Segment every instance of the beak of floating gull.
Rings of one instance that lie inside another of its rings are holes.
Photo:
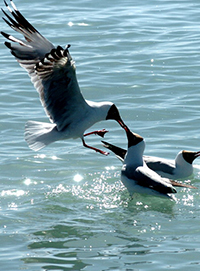
[[[200,151],[196,152],[195,158],[199,157],[200,155]]]
[[[200,156],[200,151],[196,152],[183,150],[182,153],[183,157],[187,163],[188,162],[190,164],[192,164],[195,159]]]

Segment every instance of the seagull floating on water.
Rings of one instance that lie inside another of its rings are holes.
[[[150,194],[151,195],[168,197],[173,199],[173,196],[170,194],[178,193],[174,187],[175,186],[180,187],[195,188],[194,186],[183,184],[178,183],[167,178],[162,177],[154,171],[149,168],[143,158],[143,154],[145,147],[145,143],[143,138],[139,135],[132,132],[127,128],[126,131],[128,142],[128,150],[124,158],[123,166],[121,172],[121,180],[122,182],[128,190],[131,196],[134,193]]]
[[[159,174],[160,176],[168,178],[177,179],[181,179],[186,178],[192,175],[193,173],[193,166],[192,164],[195,159],[200,156],[200,151],[195,152],[193,151],[181,150],[177,155],[175,159],[176,160],[171,160],[163,158],[151,156],[145,156],[144,154],[143,158],[148,167]],[[110,150],[123,162],[127,151],[126,150],[116,146],[104,141],[101,141],[104,143],[104,147],[108,148]]]
[[[4,1],[7,8],[12,16],[9,16],[3,9],[3,12],[7,18],[3,18],[6,23],[14,30],[24,36],[24,40],[16,38],[11,35],[1,32],[3,36],[12,42],[5,42],[5,44],[11,51],[19,63],[28,73],[34,86],[39,94],[41,102],[47,114],[50,119],[51,123],[47,123],[32,121],[28,121],[25,126],[25,139],[32,150],[37,151],[49,144],[58,140],[73,138],[81,138],[83,145],[88,148],[92,149],[102,154],[109,154],[101,150],[90,146],[85,143],[84,136],[95,134],[102,136],[108,131],[104,130],[95,131],[90,133],[84,134],[86,130],[97,122],[104,120],[116,120],[122,128],[126,129],[126,126],[121,118],[116,105],[111,102],[96,102],[85,100],[80,90],[76,76],[75,64],[69,52],[70,44],[64,49],[60,46],[55,48],[53,44],[40,34],[24,17],[18,10],[12,0],[10,1],[12,8]]]

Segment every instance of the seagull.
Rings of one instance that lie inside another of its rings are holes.
[[[145,142],[143,138],[139,135],[133,132],[126,128],[126,132],[128,141],[128,150],[125,156],[121,172],[121,180],[122,182],[129,192],[131,196],[135,193],[148,194],[158,196],[167,197],[173,199],[173,194],[177,192],[174,186],[180,187],[195,188],[194,186],[182,184],[178,183],[167,178],[162,177],[154,171],[149,168],[143,158],[143,155],[145,147]]]
[[[2,9],[6,18],[2,18],[12,29],[24,36],[24,39],[15,38],[14,36],[1,32],[4,37],[10,41],[4,42],[19,63],[28,73],[34,86],[38,92],[41,102],[51,123],[46,123],[34,121],[28,121],[25,126],[25,139],[32,150],[38,151],[53,142],[60,140],[72,138],[81,138],[83,146],[94,150],[99,153],[107,155],[108,153],[88,145],[85,142],[84,137],[94,133],[103,137],[107,130],[100,130],[85,134],[83,132],[96,123],[103,120],[116,120],[123,129],[127,127],[123,121],[115,104],[109,101],[101,102],[97,102],[85,100],[81,92],[77,81],[75,64],[69,52],[69,45],[64,49],[60,46],[55,47],[52,43],[43,36],[27,21],[14,4],[12,0],[10,0],[11,7],[4,1],[7,8],[11,16]]]
[[[193,173],[193,166],[192,164],[195,159],[200,156],[200,151],[194,152],[196,151],[181,150],[177,155],[174,160],[173,160],[162,158],[151,156],[145,156],[144,154],[143,158],[148,167],[159,174],[162,177],[174,179],[181,179],[186,178],[192,175]],[[126,150],[116,146],[104,141],[101,141],[104,143],[104,147],[108,148],[110,150],[115,153],[116,156],[123,162],[127,151]]]

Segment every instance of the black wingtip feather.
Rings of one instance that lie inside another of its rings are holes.
[[[6,33],[2,31],[1,32],[1,36],[2,34],[5,38],[9,39],[9,35]]]
[[[50,53],[54,59],[59,60],[60,58],[57,54],[57,50],[54,48],[53,48]]]
[[[5,5],[8,6],[7,2],[4,0]]]
[[[17,58],[17,56],[14,51],[11,51],[11,54],[15,57]],[[13,49],[11,48],[10,48],[11,50]]]
[[[2,18],[6,23],[7,24],[12,28],[12,25],[9,21],[2,17]]]
[[[68,47],[63,51],[63,55],[66,57],[68,57],[69,52],[68,48],[70,47]]]
[[[6,44],[4,45],[10,49],[13,49],[11,47],[11,43],[6,41],[4,44]]]
[[[25,18],[18,10],[14,8],[14,11],[11,11],[10,7],[9,10],[14,18],[16,20],[14,20],[2,9],[3,12],[6,17],[10,20],[11,24],[6,20],[3,18],[8,25],[12,27],[12,23],[14,27],[19,28],[21,26],[25,28],[30,31],[39,33]],[[5,0],[4,1],[4,2],[7,8],[9,7]],[[12,8],[13,6],[11,2]]]
[[[60,58],[64,55],[60,52],[63,51],[63,48],[60,46],[59,45],[56,49],[56,53]]]
[[[15,20],[14,20],[2,9],[2,10],[4,14],[10,21],[9,23],[6,19],[2,18],[4,19],[4,22],[5,20],[7,24],[12,27],[12,23],[13,25],[14,26],[18,28],[19,26],[19,24],[17,23],[19,21],[16,19],[17,22],[15,22]],[[14,12],[10,13],[15,17],[16,16]]]

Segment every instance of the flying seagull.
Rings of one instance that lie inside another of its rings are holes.
[[[200,156],[200,151],[194,152],[196,151],[192,151],[182,150],[177,155],[174,160],[151,156],[145,156],[144,154],[143,158],[148,167],[159,174],[160,176],[173,179],[181,179],[186,178],[192,175],[193,173],[193,166],[192,164],[195,159]],[[104,147],[108,148],[110,150],[123,162],[125,156],[127,152],[126,150],[116,146],[104,141],[101,141],[104,143]]]
[[[12,0],[10,0],[11,7],[4,1],[7,8],[11,15],[2,10],[5,16],[4,21],[14,30],[23,35],[25,39],[19,39],[2,31],[1,33],[8,41],[4,42],[19,63],[28,73],[34,86],[38,92],[42,104],[51,123],[47,123],[32,121],[28,121],[25,126],[25,139],[32,150],[38,151],[53,142],[64,139],[75,138],[81,138],[83,146],[94,150],[99,153],[107,155],[108,153],[88,145],[85,143],[84,136],[95,134],[102,136],[108,131],[104,130],[95,131],[84,135],[85,130],[86,130],[97,122],[104,120],[116,120],[124,130],[126,126],[123,121],[115,104],[111,102],[96,102],[85,100],[81,92],[77,81],[75,64],[69,52],[70,44],[64,49],[60,46],[56,47],[36,30],[24,17],[18,10]]]
[[[170,198],[173,198],[171,194],[173,194],[177,192],[174,186],[180,187],[195,188],[194,186],[183,184],[178,183],[167,178],[164,178],[148,167],[143,158],[143,154],[145,147],[145,143],[143,138],[139,135],[130,131],[128,128],[126,131],[128,142],[128,150],[125,156],[121,172],[121,180],[128,190],[131,196],[134,193],[150,194],[151,195],[162,196]]]

